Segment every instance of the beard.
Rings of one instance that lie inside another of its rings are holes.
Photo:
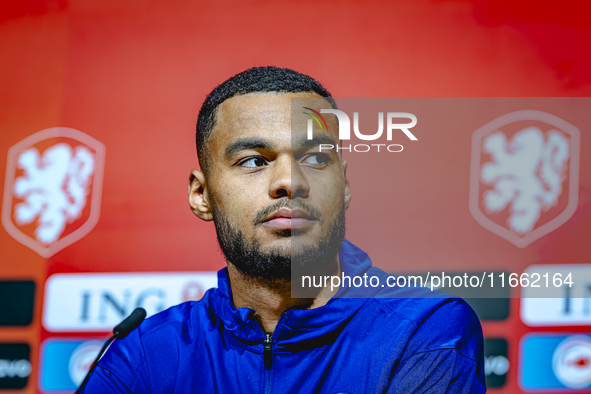
[[[312,245],[303,245],[298,239],[298,235],[303,231],[289,230],[278,231],[277,236],[291,239],[289,246],[272,249],[263,249],[257,239],[246,239],[240,228],[232,223],[216,205],[212,197],[210,202],[219,245],[227,260],[246,276],[270,282],[282,282],[290,280],[293,272],[295,277],[320,273],[330,269],[335,257],[340,252],[345,234],[345,207],[343,202],[340,212],[330,224],[328,232]],[[261,219],[283,207],[297,206],[289,198],[285,197],[268,207],[262,209],[254,216],[253,225],[260,225]],[[296,204],[312,214],[322,223],[322,214],[316,209],[303,203]]]

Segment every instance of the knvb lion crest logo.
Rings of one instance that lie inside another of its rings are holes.
[[[475,220],[488,230],[522,248],[564,224],[575,212],[578,201],[578,182],[580,133],[576,127],[557,117],[544,112],[528,110],[514,112],[500,117],[477,130],[473,135],[470,192],[470,210]]]
[[[99,218],[105,150],[104,145],[93,138],[75,129],[59,127],[40,131],[26,138],[9,149],[2,213],[2,223],[9,234],[21,243],[47,258],[82,238],[92,230]]]

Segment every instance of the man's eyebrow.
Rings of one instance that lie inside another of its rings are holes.
[[[255,150],[257,149],[272,150],[272,145],[266,141],[259,138],[247,138],[243,139],[239,139],[232,143],[226,148],[225,153],[226,158],[228,158],[234,154],[240,151],[245,150]]]
[[[319,135],[315,136],[310,140],[303,140],[303,139],[296,142],[296,147],[297,149],[304,148],[309,148],[317,146],[321,144],[329,144],[333,146],[333,148],[336,144],[336,143],[332,138],[327,135],[322,134],[324,135]]]

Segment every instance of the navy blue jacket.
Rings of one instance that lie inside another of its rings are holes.
[[[201,301],[184,303],[170,308],[146,320],[123,340],[115,340],[99,363],[85,389],[86,393],[287,393],[367,394],[372,393],[485,393],[482,328],[474,312],[463,300],[455,298],[434,298],[434,293],[426,289],[367,288],[343,287],[325,306],[308,310],[288,310],[281,317],[271,337],[267,338],[258,322],[252,318],[254,311],[245,308],[235,309],[231,300],[226,268],[219,272],[218,288],[209,290]],[[381,277],[381,283],[386,283],[387,274],[371,265],[371,260],[364,252],[345,240],[340,256],[343,272],[350,276],[367,274]]]

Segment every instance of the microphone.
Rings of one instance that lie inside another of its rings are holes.
[[[122,339],[126,337],[129,333],[139,326],[146,316],[146,311],[142,308],[136,308],[131,314],[118,325],[113,329],[113,336],[117,339]]]
[[[136,308],[131,314],[113,329],[113,335],[106,341],[90,368],[85,378],[80,386],[76,391],[75,394],[81,393],[88,380],[98,363],[103,354],[111,343],[116,339],[123,339],[132,331],[139,326],[146,316],[146,311],[142,308]]]

